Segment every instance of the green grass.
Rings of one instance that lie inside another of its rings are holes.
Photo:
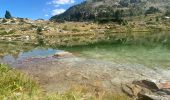
[[[2,100],[9,99],[7,100],[14,99],[14,100],[17,99],[25,98],[26,99],[31,98],[37,93],[38,93],[37,87],[36,83],[31,80],[28,76],[20,72],[18,72],[18,71],[8,67],[8,66],[1,64],[0,65],[0,99]]]

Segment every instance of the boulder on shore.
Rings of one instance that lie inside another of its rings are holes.
[[[141,80],[139,81],[134,81],[133,84],[140,86],[142,89],[142,91],[138,92],[138,99],[136,100],[170,100],[170,82],[168,81],[151,80]]]
[[[170,100],[170,96],[166,95],[162,96],[161,95],[147,94],[139,94],[139,96],[138,100]]]
[[[159,82],[161,81],[151,80],[143,80],[139,81],[134,81],[133,83],[141,86],[147,88],[151,90],[155,90],[166,89],[170,89],[170,82],[169,81]]]

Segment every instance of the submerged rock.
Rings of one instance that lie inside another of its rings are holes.
[[[69,52],[64,51],[62,52],[57,52],[56,55],[55,53],[53,57],[68,57],[73,56],[73,54]]]

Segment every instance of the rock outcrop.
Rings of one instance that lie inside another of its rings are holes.
[[[168,81],[160,82],[162,81],[150,80],[142,80],[140,81],[135,81],[131,84],[128,84],[122,85],[122,91],[126,94],[131,97],[136,97],[137,99],[138,100],[170,100],[170,82]]]

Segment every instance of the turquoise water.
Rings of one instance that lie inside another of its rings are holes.
[[[13,44],[9,43],[3,44],[5,43],[0,43],[0,62],[16,62],[16,61],[28,58],[41,58],[51,56],[55,54],[56,52],[60,52],[61,50],[65,50],[71,52],[78,57],[89,59],[95,59],[103,61],[107,61],[116,63],[121,64],[141,64],[152,68],[157,67],[166,68],[170,69],[170,49],[165,46],[159,45],[152,46],[134,45],[120,45],[110,44],[104,43],[106,44],[100,44],[85,46],[70,47],[64,48],[59,48],[43,47],[37,47],[29,45]]]
[[[81,57],[85,57],[85,58],[102,60],[114,62],[118,63],[137,64],[142,64],[148,67],[155,67],[170,68],[170,49],[167,48],[163,46],[159,45],[153,47],[138,45],[121,45],[107,44],[103,45],[103,44],[101,45],[84,46],[80,47],[68,48],[64,49],[67,50],[76,54]]]

